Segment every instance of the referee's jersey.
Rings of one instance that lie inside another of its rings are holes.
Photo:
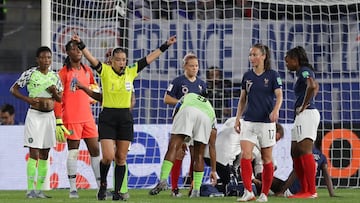
[[[104,63],[102,63],[102,70],[100,74],[102,87],[103,96],[103,100],[102,105],[106,108],[131,108],[131,99],[134,87],[133,84],[134,79],[138,76],[138,62],[135,63],[125,67],[124,74],[119,75],[113,70],[111,66]]]

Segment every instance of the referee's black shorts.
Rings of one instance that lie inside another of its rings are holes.
[[[134,131],[133,127],[134,123],[132,115],[129,108],[104,108],[103,109],[99,115],[98,131],[99,133],[99,140],[103,139],[122,140],[133,141],[134,135]]]

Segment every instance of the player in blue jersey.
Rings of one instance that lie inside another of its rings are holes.
[[[316,168],[314,158],[312,152],[313,144],[316,139],[318,126],[320,121],[320,114],[315,106],[314,99],[318,91],[319,86],[315,79],[315,75],[314,70],[307,57],[306,52],[303,47],[297,46],[287,52],[285,57],[286,65],[289,71],[296,72],[297,81],[294,85],[294,93],[296,98],[294,107],[295,115],[294,126],[292,130],[292,140],[291,153],[293,160],[295,172],[301,184],[301,191],[297,194],[290,197],[299,198],[316,198],[317,196],[315,184]]]
[[[240,133],[241,159],[241,175],[245,189],[242,197],[236,201],[246,201],[255,200],[255,196],[252,190],[251,181],[252,170],[253,171],[251,162],[253,149],[258,141],[261,150],[263,165],[262,181],[263,181],[261,193],[257,201],[266,202],[268,193],[272,182],[274,169],[272,161],[272,149],[276,142],[276,122],[279,116],[279,111],[283,100],[282,91],[282,82],[278,73],[271,69],[270,51],[267,46],[260,44],[256,44],[251,47],[249,55],[249,60],[253,68],[249,70],[243,75],[242,81],[241,92],[237,110],[235,125],[235,130]]]
[[[182,147],[183,143],[192,141],[194,148],[193,171],[194,185],[190,197],[200,197],[200,188],[204,173],[204,154],[205,148],[209,143],[209,147],[211,162],[211,172],[210,177],[214,186],[217,180],[216,171],[216,152],[215,148],[216,134],[216,127],[215,129],[216,119],[215,112],[210,102],[204,97],[194,93],[188,93],[183,96],[176,105],[174,110],[173,123],[171,131],[171,135],[167,151],[162,164],[159,183],[153,189],[149,191],[149,195],[157,195],[162,190],[166,189],[167,185],[167,179],[176,159],[177,153]]]
[[[286,181],[283,181],[275,177],[273,183],[272,187],[272,191],[278,196],[283,196],[288,197],[301,191],[301,185],[299,180],[296,176],[295,171],[293,170]],[[320,176],[320,172],[322,173],[321,174],[324,178],[328,191],[330,197],[336,197],[335,193],[334,192],[333,185],[328,169],[328,165],[327,160],[324,154],[320,153],[322,152],[314,146],[312,151],[317,168],[317,176]]]
[[[183,58],[183,62],[184,74],[174,79],[170,84],[165,93],[164,99],[164,103],[171,105],[175,105],[179,100],[183,96],[188,93],[195,93],[200,94],[207,93],[207,89],[206,82],[202,80],[197,76],[199,68],[198,58],[193,53],[189,53]],[[180,174],[183,159],[185,155],[187,148],[185,144],[180,148],[175,162],[171,172],[172,196],[176,197],[180,197],[181,195],[178,188],[178,181]],[[190,166],[190,174],[192,170],[192,163]],[[192,147],[190,147],[190,152],[192,151]]]

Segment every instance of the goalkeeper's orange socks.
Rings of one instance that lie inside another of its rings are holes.
[[[27,162],[27,187],[28,191],[34,190],[34,185],[36,173],[37,167],[36,168],[37,162],[37,160],[30,158],[29,158]]]
[[[43,184],[44,184],[48,169],[48,161],[46,160],[39,159],[38,162],[38,168],[37,173],[38,171],[37,177],[36,190],[39,191],[43,190]]]
[[[180,160],[176,159],[174,164],[171,170],[171,180],[172,190],[173,190],[177,188],[178,188],[178,182],[180,174],[182,164],[182,160]]]
[[[193,183],[194,181],[193,190],[195,190],[200,191],[200,187],[201,187],[203,176],[204,176],[204,172],[202,171],[203,172],[198,172],[194,171],[193,174]]]
[[[168,178],[171,170],[173,166],[173,163],[171,161],[165,160],[164,160],[161,168],[160,177],[160,181],[164,181],[165,179],[165,182]]]
[[[262,182],[262,186],[261,193],[264,193],[267,197],[272,183],[274,171],[273,163],[271,162],[270,162],[266,164],[263,164]]]

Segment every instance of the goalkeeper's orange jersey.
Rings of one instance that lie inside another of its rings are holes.
[[[61,80],[64,88],[62,100],[62,108],[55,108],[55,115],[58,117],[62,117],[64,123],[79,123],[86,122],[94,120],[92,113],[89,97],[83,90],[78,89],[74,88],[74,84],[75,80],[79,81],[83,85],[88,87],[92,84],[95,84],[94,76],[92,70],[86,65],[84,65],[79,69],[72,68],[68,70],[65,65],[58,73]]]

